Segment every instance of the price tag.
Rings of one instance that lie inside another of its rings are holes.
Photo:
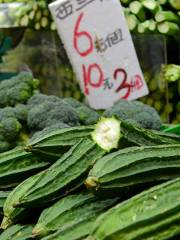
[[[56,23],[59,34],[63,42],[72,65],[80,83],[81,88],[86,96],[90,106],[96,109],[105,109],[112,106],[117,100],[122,99],[133,100],[148,94],[148,89],[144,80],[138,61],[133,44],[119,0],[59,0],[50,4],[49,7]]]

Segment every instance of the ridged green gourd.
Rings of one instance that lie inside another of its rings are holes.
[[[168,180],[178,177],[180,177],[180,143],[175,145],[162,145],[158,146],[138,147],[132,147],[120,150],[109,154],[103,157],[96,162],[90,172],[88,177],[85,182],[87,188],[92,189],[95,193],[114,194],[122,194],[130,192],[129,189],[131,190],[143,188],[148,184],[161,181]]]
[[[1,189],[18,185],[21,182],[28,177],[46,168],[50,165],[50,163],[35,156],[31,153],[29,153],[25,152],[22,148],[18,148],[2,153],[0,155],[0,189]]]
[[[120,147],[118,148],[123,148],[129,146],[152,146],[166,144],[180,144],[180,140],[177,136],[173,135],[163,134],[160,132],[152,130],[144,129],[138,126],[127,121],[121,121],[117,119],[114,117],[110,118],[106,118],[102,117],[99,122],[95,125],[95,128],[91,135],[93,139],[99,146],[108,151],[112,149],[112,145],[115,148]]]
[[[180,139],[175,135],[175,136],[168,134],[163,134],[160,132],[154,130],[144,129],[138,126],[137,126],[125,121],[121,121],[121,126],[120,124],[122,136],[126,139],[126,140],[134,145],[143,146],[151,146],[165,144],[176,144],[180,143]]]
[[[82,222],[77,224],[78,225],[73,226],[70,228],[64,230],[60,230],[54,233],[49,235],[42,238],[42,240],[79,240],[86,239],[86,237],[90,234],[90,230],[92,230],[95,219],[96,220],[95,216],[87,221]]]
[[[29,217],[30,213],[29,209],[21,208],[14,208],[14,204],[18,201],[20,196],[33,186],[33,185],[37,183],[38,180],[40,175],[43,172],[41,172],[27,179],[30,180],[27,182],[26,180],[19,185],[12,191],[11,191],[6,200],[4,204],[3,210],[4,216],[3,220],[1,224],[1,228],[4,229],[8,228],[10,226],[15,223],[18,223],[20,219],[21,221],[25,218]]]
[[[53,159],[58,159],[59,157],[70,149],[70,147],[77,143],[81,138],[88,137],[94,129],[93,126],[79,126],[77,127],[65,128],[63,129],[55,130],[39,138],[40,139],[37,138],[28,144],[24,149],[28,152],[33,152],[33,153],[38,155],[39,156],[46,156]]]
[[[33,238],[31,238],[32,228],[33,230],[33,225],[14,225],[10,227],[2,233],[0,235],[0,240],[29,240]]]
[[[116,204],[119,198],[109,199],[99,199],[92,194],[88,192],[83,192],[83,193],[72,195],[67,196],[57,202],[49,208],[44,210],[40,216],[37,224],[33,230],[33,237],[40,237],[48,235],[58,230],[58,232],[54,234],[51,238],[58,239],[67,239],[67,234],[75,239],[78,238],[87,236],[90,232],[90,228],[85,227],[84,231],[77,232],[76,228],[78,228],[82,225],[88,225],[89,221],[91,226],[91,220],[93,219],[95,220],[99,214]]]
[[[8,191],[0,191],[0,216],[4,215],[3,214],[3,207],[6,199],[10,192]]]
[[[88,237],[88,240],[113,240],[117,239],[126,240],[161,240],[170,239],[174,236],[174,239],[179,239],[178,236],[180,233],[180,178],[158,185],[131,198],[117,205],[109,210],[98,218],[94,224],[94,228],[91,233],[91,236]]]
[[[6,227],[10,224],[8,223],[13,221],[14,217],[18,218],[18,215],[22,213],[24,207],[28,207],[28,208],[41,206],[45,205],[50,202],[65,195],[81,186],[86,178],[89,170],[94,162],[105,154],[105,151],[96,145],[92,140],[86,138],[82,139],[75,145],[66,153],[54,164],[49,168],[27,179],[13,190],[10,194],[5,203],[4,208],[4,213],[5,217],[2,224],[3,227]]]

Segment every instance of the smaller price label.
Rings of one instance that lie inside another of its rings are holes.
[[[96,109],[105,109],[112,106],[117,100],[122,99],[133,100],[148,94],[148,89],[144,80],[138,61],[130,34],[124,17],[122,8],[118,0],[59,0],[49,5],[51,11],[57,26],[59,34],[63,42],[75,72],[77,74],[80,84],[82,90],[86,96],[90,106]]]

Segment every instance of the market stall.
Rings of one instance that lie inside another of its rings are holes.
[[[0,240],[28,240],[32,239],[53,240],[159,240],[180,239],[180,62],[180,0],[120,0],[121,4],[116,0],[96,0],[21,1],[1,0],[0,5],[0,222]]]

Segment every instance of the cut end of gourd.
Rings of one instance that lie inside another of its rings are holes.
[[[32,233],[32,238],[41,237],[46,236],[48,233],[45,228],[44,229],[41,225],[41,227],[37,225],[33,230]]]
[[[86,188],[89,189],[96,189],[97,191],[98,185],[98,179],[96,177],[90,176],[86,179],[85,184]]]
[[[103,149],[109,152],[110,150],[118,147],[119,140],[121,136],[120,127],[121,122],[114,117],[110,118],[106,118],[102,117],[96,125],[95,129],[92,133],[92,137],[95,142]]]
[[[26,145],[28,146],[24,147],[24,150],[27,152],[32,152],[32,146],[30,145]]]
[[[1,224],[0,228],[4,230],[7,229],[11,224],[12,226],[12,223],[11,219],[10,219],[7,217],[5,215]]]

